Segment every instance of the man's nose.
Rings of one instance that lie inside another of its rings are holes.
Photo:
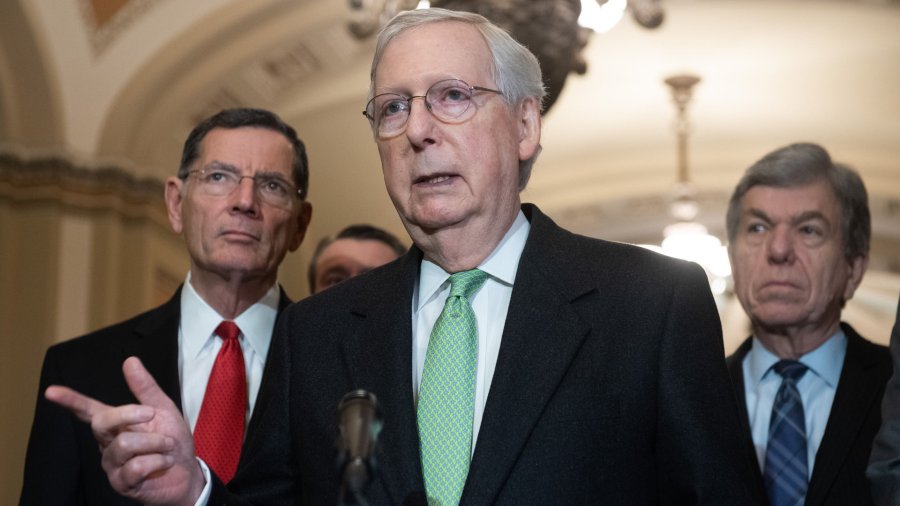
[[[242,211],[254,209],[258,202],[258,197],[255,180],[250,176],[242,176],[235,189],[232,193],[232,198],[234,202],[234,207]]]
[[[406,127],[406,133],[413,142],[417,144],[430,136],[430,133],[436,119],[431,111],[431,106],[429,105],[425,96],[414,96],[409,99],[409,110]],[[413,102],[417,99],[421,99],[421,106],[414,107]]]
[[[772,231],[767,246],[767,251],[770,261],[776,263],[783,263],[792,261],[794,257],[794,240],[789,227],[775,227]]]

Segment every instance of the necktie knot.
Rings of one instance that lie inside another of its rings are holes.
[[[773,370],[785,380],[789,380],[795,383],[801,379],[808,369],[806,365],[798,361],[792,360],[782,360],[773,365]]]
[[[225,320],[227,321],[222,321],[216,329],[215,334],[221,338],[225,342],[232,340],[237,340],[240,334],[240,329],[233,321],[229,321]]]
[[[462,297],[468,300],[482,286],[488,277],[487,273],[478,269],[467,270],[455,273],[450,276],[451,288],[449,297]]]

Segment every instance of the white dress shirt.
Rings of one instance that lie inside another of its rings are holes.
[[[189,272],[181,293],[181,316],[179,326],[178,347],[179,351],[178,366],[181,388],[183,413],[193,432],[199,414],[211,370],[222,344],[222,339],[214,334],[215,329],[225,319],[203,300],[192,287]],[[266,293],[261,299],[234,319],[241,332],[239,340],[244,358],[248,391],[248,399],[245,423],[249,418],[255,404],[278,311],[280,292],[276,283]]]
[[[803,404],[806,427],[809,478],[812,474],[816,455],[825,431],[846,354],[847,338],[840,329],[824,343],[798,359],[809,368],[797,385]],[[742,364],[746,401],[752,436],[760,468],[764,472],[766,449],[772,408],[775,396],[783,379],[771,368],[780,359],[769,351],[754,337],[750,351],[744,358]]]
[[[478,341],[477,370],[472,452],[475,445],[490,385],[500,348],[500,342],[519,261],[530,229],[530,224],[521,211],[497,247],[478,268],[490,275],[484,285],[472,298],[471,303],[477,319]],[[413,353],[413,379],[414,397],[417,401],[420,382],[431,331],[443,308],[450,289],[449,274],[432,262],[424,260],[420,266],[419,281],[414,290],[412,303]],[[207,482],[196,506],[206,505],[211,492],[209,469],[199,458]]]
[[[490,275],[484,285],[471,299],[471,305],[476,316],[478,333],[477,370],[474,409],[472,449],[473,453],[498,356],[509,304],[520,258],[530,230],[530,224],[521,210],[514,222],[496,248],[477,268]],[[414,292],[412,303],[413,333],[413,380],[414,396],[417,400],[428,344],[433,327],[443,308],[450,291],[449,274],[431,261],[423,260],[420,269],[419,280]]]

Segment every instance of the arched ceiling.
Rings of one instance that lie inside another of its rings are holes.
[[[796,140],[823,143],[837,159],[858,168],[872,194],[880,267],[900,272],[900,4],[894,0],[664,0],[667,20],[657,30],[645,30],[626,17],[609,33],[592,35],[584,52],[588,73],[570,77],[556,105],[544,118],[543,151],[524,199],[538,203],[561,223],[583,233],[621,240],[655,240],[667,218],[666,203],[675,179],[675,109],[662,79],[675,73],[690,72],[702,77],[688,110],[692,131],[689,144],[691,175],[701,195],[702,218],[713,231],[721,231],[724,201],[743,170],[768,151]],[[223,107],[242,105],[270,108],[294,125],[309,147],[311,163],[311,200],[315,207],[311,237],[333,232],[351,222],[370,221],[403,233],[383,187],[377,154],[361,110],[365,100],[372,40],[358,41],[347,31],[348,5],[344,0],[76,0],[9,0],[0,9],[0,148],[36,153],[51,149],[92,167],[112,163],[140,175],[162,179],[174,173],[184,137],[197,120]]]

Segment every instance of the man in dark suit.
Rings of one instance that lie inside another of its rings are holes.
[[[726,216],[735,291],[751,322],[752,334],[727,362],[743,417],[746,449],[760,465],[753,470],[758,488],[765,488],[772,505],[861,505],[873,502],[864,475],[873,439],[880,423],[879,403],[892,368],[887,349],[863,339],[850,326],[840,321],[841,310],[859,285],[867,266],[871,229],[866,190],[860,177],[850,168],[833,163],[827,152],[818,145],[799,143],[775,150],[749,168],[735,189]]]
[[[135,402],[122,375],[122,361],[129,356],[138,356],[194,428],[202,419],[207,388],[212,388],[211,372],[224,345],[213,333],[222,320],[234,321],[238,328],[243,371],[242,405],[237,407],[238,428],[241,432],[254,407],[277,315],[290,301],[276,283],[277,269],[286,253],[300,246],[312,211],[305,199],[309,171],[304,147],[292,128],[268,111],[248,109],[227,109],[196,126],[186,141],[178,175],[167,180],[165,198],[173,231],[183,234],[191,262],[187,280],[165,304],[129,320],[49,348],[41,373],[41,393],[51,384],[66,385],[113,405]],[[90,429],[62,409],[39,396],[27,453],[21,503],[31,505],[78,504],[95,505],[134,503],[113,491],[101,465],[101,455]],[[239,452],[241,441],[239,435],[234,444]],[[218,473],[234,473],[226,468]]]
[[[728,386],[719,322],[705,275],[698,266],[634,247],[578,236],[560,228],[536,207],[519,201],[540,146],[542,83],[538,62],[529,51],[479,15],[431,9],[406,12],[393,19],[379,36],[373,64],[371,95],[366,110],[380,154],[388,192],[415,246],[399,259],[287,308],[273,346],[270,382],[260,397],[260,430],[250,437],[236,479],[226,488],[196,464],[184,426],[166,421],[173,408],[135,360],[126,362],[126,374],[143,405],[110,408],[65,389],[53,388],[46,394],[94,423],[95,434],[111,463],[109,475],[117,489],[152,503],[192,504],[198,498],[209,503],[326,504],[336,501],[343,480],[337,467],[338,403],[347,392],[361,387],[378,395],[384,419],[376,456],[379,472],[365,493],[369,504],[429,503],[434,504],[750,504],[749,461],[740,450],[738,409]],[[120,432],[142,422],[153,426]]]
[[[874,442],[867,474],[870,482],[875,503],[881,506],[895,506],[900,503],[900,302],[898,302],[897,314],[890,340],[890,348],[893,361],[893,374],[888,383],[882,403],[882,415],[883,423]]]

